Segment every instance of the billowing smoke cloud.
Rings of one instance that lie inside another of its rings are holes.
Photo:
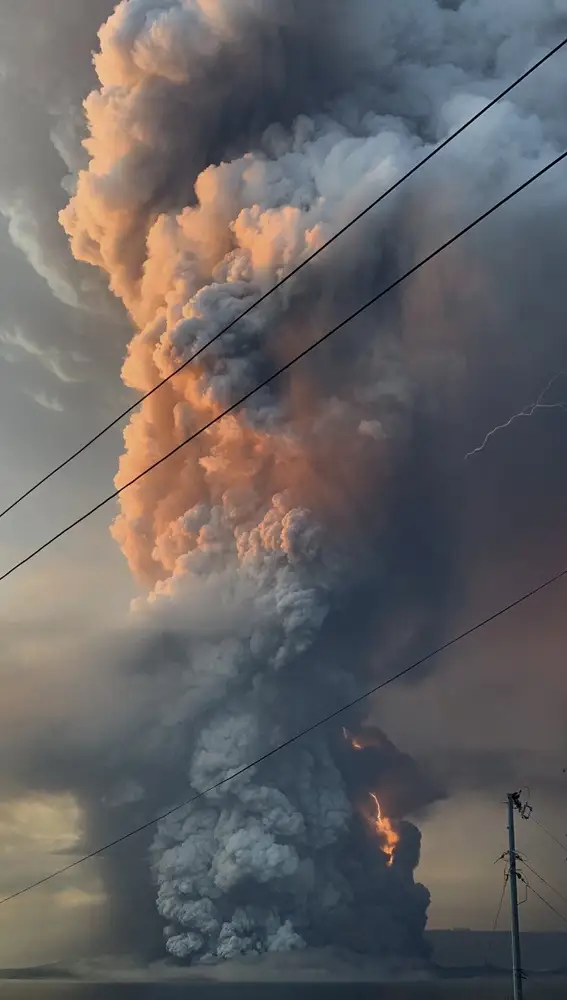
[[[560,4],[509,3],[493,18],[493,4],[424,2],[270,2],[223,0],[131,0],[121,3],[101,31],[95,67],[101,85],[87,100],[89,166],[79,174],[75,193],[61,217],[77,259],[101,267],[137,326],[124,367],[124,382],[142,393],[166,375],[366,203],[559,36]],[[178,655],[155,669],[176,674],[178,695],[167,720],[155,721],[150,742],[174,745],[190,789],[200,790],[226,777],[293,732],[360,691],[367,675],[380,673],[436,636],[458,585],[452,563],[453,497],[443,472],[453,453],[443,386],[459,347],[444,323],[442,293],[468,272],[458,250],[443,266],[353,328],[124,494],[113,531],[135,574],[150,587],[148,613],[183,616]],[[402,767],[387,741],[375,738],[361,751],[331,726],[249,772],[159,826],[150,852],[169,953],[191,959],[332,943],[372,949],[386,958],[420,957],[429,894],[414,879],[420,835],[405,819],[438,794]],[[499,194],[544,162],[562,138],[546,88],[535,88],[504,107],[422,182],[395,200],[295,283],[255,312],[142,407],[129,424],[117,483],[122,484],[207,421],[304,344],[433,246],[446,221],[427,212],[431,199],[439,199],[451,226],[478,204],[481,185]],[[398,840],[392,863],[373,816],[371,792],[390,810]],[[511,13],[521,41],[508,42]],[[347,721],[355,736],[363,729],[361,717]],[[502,146],[515,153],[502,170]]]

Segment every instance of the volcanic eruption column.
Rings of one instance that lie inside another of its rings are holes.
[[[101,87],[86,100],[89,163],[62,218],[76,257],[106,271],[112,291],[123,301],[135,327],[122,373],[126,385],[144,394],[330,236],[349,216],[416,160],[418,144],[400,118],[390,117],[380,81],[388,69],[386,56],[369,84],[376,49],[359,30],[369,4],[243,0],[124,0],[101,30],[95,65]],[[182,669],[186,696],[175,709],[186,721],[186,770],[190,789],[201,790],[234,772],[285,737],[363,689],[357,656],[333,654],[332,624],[366,576],[387,590],[380,540],[387,537],[398,458],[410,447],[416,387],[390,314],[362,319],[355,351],[349,334],[262,392],[123,494],[113,532],[137,578],[147,584],[149,608],[175,606],[188,621],[188,655]],[[412,824],[382,815],[378,777],[385,769],[382,747],[352,740],[339,726],[325,727],[159,825],[152,848],[152,864],[168,952],[191,959],[327,944],[349,945],[387,956],[419,957],[429,895],[414,879],[420,836]],[[400,206],[393,200],[375,221],[252,313],[146,402],[130,420],[116,483],[120,486],[207,422],[382,284],[389,268],[388,238]],[[359,735],[362,720],[350,716],[347,724]],[[356,512],[365,511],[373,523],[362,525]]]

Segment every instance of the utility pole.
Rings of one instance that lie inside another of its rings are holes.
[[[523,974],[521,960],[521,953],[517,886],[518,880],[516,847],[515,838],[514,816],[516,808],[521,814],[522,808],[520,800],[520,793],[509,793],[507,797],[508,805],[509,869],[509,878],[511,910],[512,957],[513,995],[514,1000],[523,1000]]]

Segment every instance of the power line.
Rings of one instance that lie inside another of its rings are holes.
[[[0,583],[97,512],[143,478],[238,408],[257,393],[269,385],[305,357],[392,291],[468,233],[561,162],[567,158],[567,150],[559,155],[450,238],[327,332],[220,413],[144,470],[80,516],[6,571],[0,577]]]
[[[505,871],[503,880],[503,884],[500,899],[493,923],[492,930],[493,935],[496,932],[504,900],[508,879],[508,873],[509,872]]]
[[[567,904],[567,896],[564,895],[535,870],[527,861],[524,856],[520,856],[519,859],[522,864],[530,871],[548,888],[558,896],[563,902]]]
[[[495,916],[493,921],[491,934],[488,939],[484,952],[484,963],[486,967],[494,962],[494,944],[495,946],[494,935],[498,927],[500,917],[505,896],[509,875],[508,870],[505,868],[504,872],[502,889]],[[503,860],[504,854],[498,861]]]
[[[87,861],[96,858],[112,848],[145,831],[240,776],[268,760],[283,750],[362,703],[368,698],[408,675],[439,655],[511,611],[552,584],[567,576],[567,567],[562,572],[547,580],[515,600],[439,646],[397,673],[294,735],[241,768],[177,805],[69,864],[0,900],[0,906],[76,868]]]
[[[521,876],[519,876],[525,884],[529,890],[533,893],[557,916],[564,922],[567,924],[567,917],[558,910],[544,897],[536,890],[533,887],[526,879]]]
[[[206,350],[302,270],[421,169],[452,142],[462,134],[552,57],[567,45],[567,37],[549,51],[462,125],[441,142],[415,165],[317,249],[219,331],[189,358],[145,394],[138,399],[98,432],[0,512],[0,519],[9,513],[38,489],[66,467],[117,425],[138,407],[200,356]]]
[[[528,786],[527,791],[527,799],[523,806],[518,806],[522,818],[526,820],[530,819],[538,825],[546,835],[564,851],[567,851],[567,838],[561,842],[545,825],[535,818],[533,814],[533,807],[530,803],[530,791]]]
[[[562,842],[549,830],[539,821],[532,815],[530,817],[543,832],[553,841],[565,852],[567,849],[567,842]]]

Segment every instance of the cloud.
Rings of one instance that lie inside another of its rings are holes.
[[[70,12],[67,0],[56,0],[51,7],[49,24],[45,19],[41,0],[25,0],[3,11],[0,56],[3,68],[2,108],[4,128],[9,130],[10,141],[4,144],[0,158],[0,209],[8,221],[10,236],[15,246],[23,252],[31,266],[61,302],[73,308],[90,308],[99,313],[105,309],[104,284],[75,265],[68,253],[56,223],[56,212],[65,200],[64,183],[70,169],[79,162],[81,133],[80,105],[92,79],[89,56],[98,25],[113,7],[112,0],[79,1]],[[42,23],[43,29],[39,35],[28,30],[31,23]]]
[[[37,220],[23,204],[10,204],[6,202],[0,208],[8,223],[8,231],[14,246],[24,254],[28,261],[39,276],[44,279],[53,295],[65,305],[75,308],[79,308],[80,300],[75,289],[62,270],[57,269],[52,263],[43,256],[43,249],[38,231]]]
[[[42,0],[24,0],[6,5],[1,15],[0,60],[2,67],[2,91],[0,95],[0,116],[5,137],[0,154],[0,290],[3,330],[22,332],[28,344],[35,344],[43,356],[36,359],[57,379],[70,384],[63,403],[77,418],[76,432],[83,428],[84,437],[110,413],[121,408],[125,398],[118,383],[118,371],[126,340],[127,328],[122,311],[109,295],[106,282],[92,270],[76,265],[56,217],[68,198],[70,173],[84,162],[82,102],[94,82],[91,57],[98,27],[114,6],[113,0],[54,0],[47,17]],[[85,383],[80,395],[72,391],[71,380]],[[53,396],[47,385],[39,383],[43,395]]]
[[[90,926],[93,936],[97,936],[99,923],[96,910],[102,900],[102,890],[95,875],[84,870],[71,879],[65,878],[36,891],[33,901],[20,900],[18,915],[7,903],[0,913],[1,942],[0,947],[0,961],[4,966],[35,962],[75,953],[88,953],[88,935],[77,919],[79,910],[84,909],[90,916],[85,926]],[[62,863],[68,863],[76,859],[80,841],[82,821],[81,812],[74,798],[68,794],[28,793],[23,796],[4,797],[0,805],[0,857],[2,861],[2,872],[0,876],[0,897],[19,890],[27,882],[41,879]],[[58,914],[57,920],[51,919],[56,906]]]
[[[35,849],[41,852],[70,852],[77,844],[80,834],[80,811],[70,795],[51,797],[45,795],[36,797],[29,797],[6,802],[0,805],[0,836],[5,850],[10,852],[21,849],[24,841],[31,841]]]
[[[60,908],[66,910],[76,910],[85,909],[90,910],[94,907],[104,905],[107,901],[105,894],[101,892],[83,890],[75,887],[70,887],[57,892],[55,896],[55,904]]]
[[[64,407],[60,400],[57,397],[48,395],[40,391],[37,392],[29,391],[28,394],[37,404],[43,408],[56,413],[64,413]]]
[[[88,362],[78,351],[63,352],[53,347],[43,346],[33,340],[18,328],[12,331],[0,331],[0,343],[8,349],[0,348],[6,361],[16,362],[23,354],[36,359],[48,372],[64,383],[71,383],[84,381],[82,377],[76,374],[70,374],[64,367],[70,363],[74,365],[81,365]]]

